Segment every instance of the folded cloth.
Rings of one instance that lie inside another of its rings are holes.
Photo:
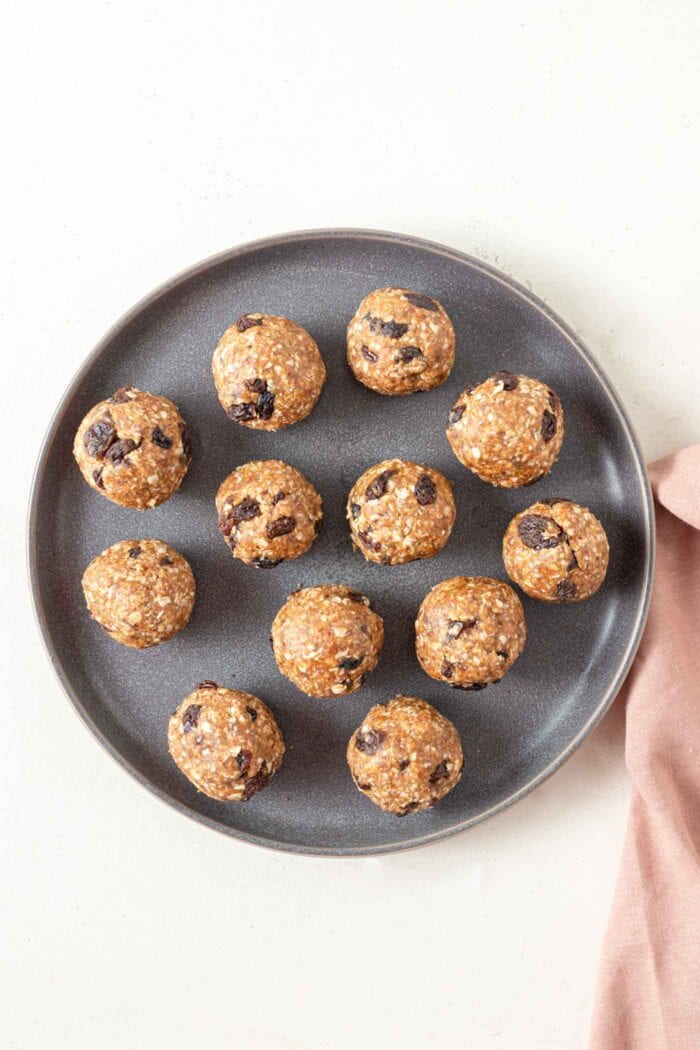
[[[613,905],[604,942],[594,1006],[590,1050],[700,1050],[700,444],[653,463],[649,471],[656,502],[657,526],[657,555],[655,579],[648,623],[621,700],[626,699],[626,761],[633,783],[631,807]]]

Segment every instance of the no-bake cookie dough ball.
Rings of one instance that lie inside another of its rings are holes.
[[[432,807],[453,789],[460,779],[463,763],[463,756],[459,734],[454,725],[426,701],[399,695],[389,702],[374,706],[349,741],[347,759],[355,784],[373,802],[383,810],[400,816]]]
[[[274,431],[302,420],[311,412],[320,395],[326,376],[323,360],[315,342],[308,332],[289,319],[260,313],[244,314],[224,333],[214,353],[212,365],[214,378],[220,402],[231,419],[251,428]]]
[[[115,503],[131,508],[144,509],[156,506],[168,500],[178,489],[189,467],[191,456],[189,431],[176,406],[168,398],[125,386],[114,393],[111,398],[95,405],[82,420],[75,437],[73,451],[83,477],[91,487]]]
[[[235,557],[257,568],[271,568],[283,561],[297,558],[309,549],[320,529],[322,517],[322,500],[315,488],[296,469],[281,461],[270,460],[246,463],[232,472],[219,487],[215,500],[220,531]]]
[[[191,569],[184,557],[166,543],[156,539],[120,541],[108,548],[89,564],[81,581],[89,613],[113,639],[129,647],[140,649],[156,645],[171,638],[186,626],[193,608],[195,597],[195,580]]]
[[[524,649],[526,638],[526,627],[522,604],[512,588],[502,581],[485,577],[456,577],[437,584],[428,594],[421,605],[416,622],[416,650],[419,662],[427,674],[456,688],[473,690],[482,688],[501,679]]]
[[[369,561],[390,565],[431,557],[440,551],[448,540],[454,523],[456,511],[450,482],[437,470],[407,461],[392,458],[370,468],[355,482],[348,499],[347,512],[353,543]]]
[[[271,639],[275,658],[280,670],[300,690],[310,696],[322,698],[344,696],[361,688],[366,676],[376,667],[384,636],[383,620],[370,607],[369,599],[343,585],[320,585],[301,590],[291,594],[276,616],[272,626]]]
[[[347,338],[347,355],[349,364],[356,378],[374,391],[389,395],[405,395],[434,388],[444,382],[450,374],[455,357],[455,334],[451,321],[438,301],[425,294],[399,288],[381,288],[364,297],[348,327]]]
[[[608,565],[609,547],[604,528],[589,509],[564,499],[545,499],[534,504],[515,516],[509,525],[503,540],[503,558],[508,575],[531,597],[550,602],[567,602],[584,600],[594,594],[604,581]]]
[[[549,472],[558,458],[564,435],[563,411],[559,397],[540,380],[505,372],[500,372],[478,385],[464,390],[449,415],[447,437],[457,459],[483,480],[496,486],[512,488],[530,484]]]
[[[283,739],[273,714],[262,700],[247,693],[222,687],[211,681],[205,681],[185,698],[169,720],[168,741],[170,754],[182,773],[205,795],[221,801],[247,801],[264,788],[281,764],[285,750]]]

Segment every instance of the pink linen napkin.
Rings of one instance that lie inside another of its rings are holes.
[[[626,761],[633,783],[633,795],[619,874],[603,948],[594,1006],[590,1050],[700,1050],[700,444],[653,463],[649,471],[656,502],[658,547],[655,580],[648,624],[638,654],[626,684]]]

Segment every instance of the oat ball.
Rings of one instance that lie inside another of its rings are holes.
[[[258,313],[242,315],[222,336],[213,355],[212,369],[219,399],[226,413],[235,421],[251,428],[274,431],[304,419],[312,410],[320,395],[326,376],[323,360],[315,342],[308,332],[287,318]]]
[[[285,749],[283,739],[273,714],[262,700],[247,693],[222,687],[211,681],[204,681],[184,700],[169,720],[168,741],[170,754],[181,771],[201,792],[214,799],[222,801],[247,801],[264,788],[281,765]]]
[[[90,614],[113,639],[131,648],[143,649],[168,640],[185,627],[193,609],[195,597],[195,580],[190,566],[183,556],[167,544],[157,539],[119,541],[105,550],[89,564],[82,578],[83,591]]]
[[[454,687],[469,690],[481,689],[501,679],[524,649],[526,638],[526,628],[522,604],[513,589],[502,581],[485,577],[456,577],[437,584],[422,602],[416,622],[416,650],[419,662],[427,674]]]
[[[503,558],[508,575],[531,597],[550,602],[580,601],[592,596],[603,583],[608,566],[609,548],[605,530],[597,518],[585,507],[564,499],[543,499],[515,516],[510,523],[503,539]]]
[[[215,500],[220,531],[235,557],[257,568],[269,568],[302,555],[310,548],[321,527],[322,515],[322,500],[315,488],[296,469],[281,461],[271,460],[246,463],[232,472],[219,487]]]
[[[367,597],[343,585],[320,585],[293,592],[279,611],[272,625],[271,640],[276,661],[280,670],[300,690],[310,696],[324,698],[343,696],[358,690],[377,663],[384,639],[383,620],[371,608]]]
[[[564,434],[563,410],[558,395],[539,380],[507,372],[500,372],[478,385],[465,388],[449,415],[447,436],[453,451],[459,461],[483,480],[499,487],[513,488],[531,484],[549,472],[559,456]]]
[[[351,773],[358,788],[381,809],[399,816],[432,807],[453,789],[462,775],[463,757],[459,734],[454,725],[426,701],[399,695],[387,703],[377,705],[370,710],[348,743],[347,758]]]
[[[175,404],[167,398],[130,387],[123,387],[115,392],[112,397],[95,405],[82,420],[74,440],[73,452],[83,477],[92,488],[121,506],[138,509],[147,509],[163,503],[177,491],[188,469],[191,459],[189,431]]]
[[[455,357],[455,334],[451,321],[439,302],[426,294],[399,288],[383,288],[372,292],[364,298],[349,324],[347,334],[347,355],[349,364],[356,378],[372,390],[387,395],[404,395],[431,389],[443,383],[450,374]]]
[[[456,513],[451,484],[438,470],[407,461],[392,458],[368,469],[355,483],[348,498],[347,512],[353,544],[370,561],[386,565],[398,564],[433,556],[443,548],[451,533]]]

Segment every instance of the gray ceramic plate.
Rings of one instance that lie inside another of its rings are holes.
[[[30,571],[38,617],[51,660],[78,714],[113,757],[160,798],[211,827],[257,844],[297,852],[344,855],[380,853],[430,843],[487,818],[534,787],[570,755],[606,711],[628,670],[643,627],[650,589],[653,541],[652,504],[638,446],[620,401],[587,349],[543,303],[500,273],[460,252],[405,236],[372,231],[324,230],[282,236],[237,248],[202,263],[170,281],[124,316],[93,351],[63,399],[50,426],[36,473],[29,525]],[[565,495],[592,508],[606,526],[612,551],[609,575],[601,591],[586,603],[553,607],[524,598],[529,637],[526,650],[502,683],[477,693],[456,692],[424,675],[413,656],[413,622],[419,603],[434,583],[457,574],[504,575],[500,539],[512,515],[538,497]],[[140,513],[114,506],[84,485],[70,453],[74,431],[91,405],[126,383],[167,395],[177,403],[192,429],[194,459],[180,493],[158,509]],[[566,415],[566,437],[559,463],[535,488],[509,492],[489,487],[458,465],[443,434],[447,413],[460,390],[502,368],[541,377],[561,395]],[[398,819],[380,812],[354,788],[344,762],[345,743],[370,706],[399,692],[428,699],[458,725],[464,745],[465,772],[459,785],[436,809]],[[284,764],[267,789],[247,804],[221,804],[197,793],[170,760],[165,742],[168,716],[196,683],[205,678],[258,694],[273,706],[288,746]],[[275,434],[250,431],[228,420],[217,401],[210,369],[212,351],[223,330],[241,313],[256,310],[290,316],[313,333],[328,365],[328,382],[316,410],[304,422]],[[340,581],[368,594],[386,621],[386,645],[378,668],[359,693],[341,700],[313,701],[295,690],[277,671],[268,641],[271,620],[289,592],[299,586]],[[192,562],[198,585],[197,605],[188,628],[168,644],[142,652],[127,650],[105,636],[85,612],[79,580],[89,560],[116,540],[151,536],[170,542]],[[344,361],[345,324],[366,292],[390,284],[428,292],[443,302],[455,325],[459,349],[452,377],[437,390],[406,398],[376,396],[354,380]],[[371,566],[352,552],[344,519],[345,497],[355,478],[372,463],[393,456],[431,463],[453,480],[459,516],[451,540],[437,558],[398,567]],[[236,466],[250,459],[282,458],[299,468],[319,488],[325,503],[324,529],[309,555],[271,570],[252,570],[233,560],[218,534],[213,500],[218,483]]]

